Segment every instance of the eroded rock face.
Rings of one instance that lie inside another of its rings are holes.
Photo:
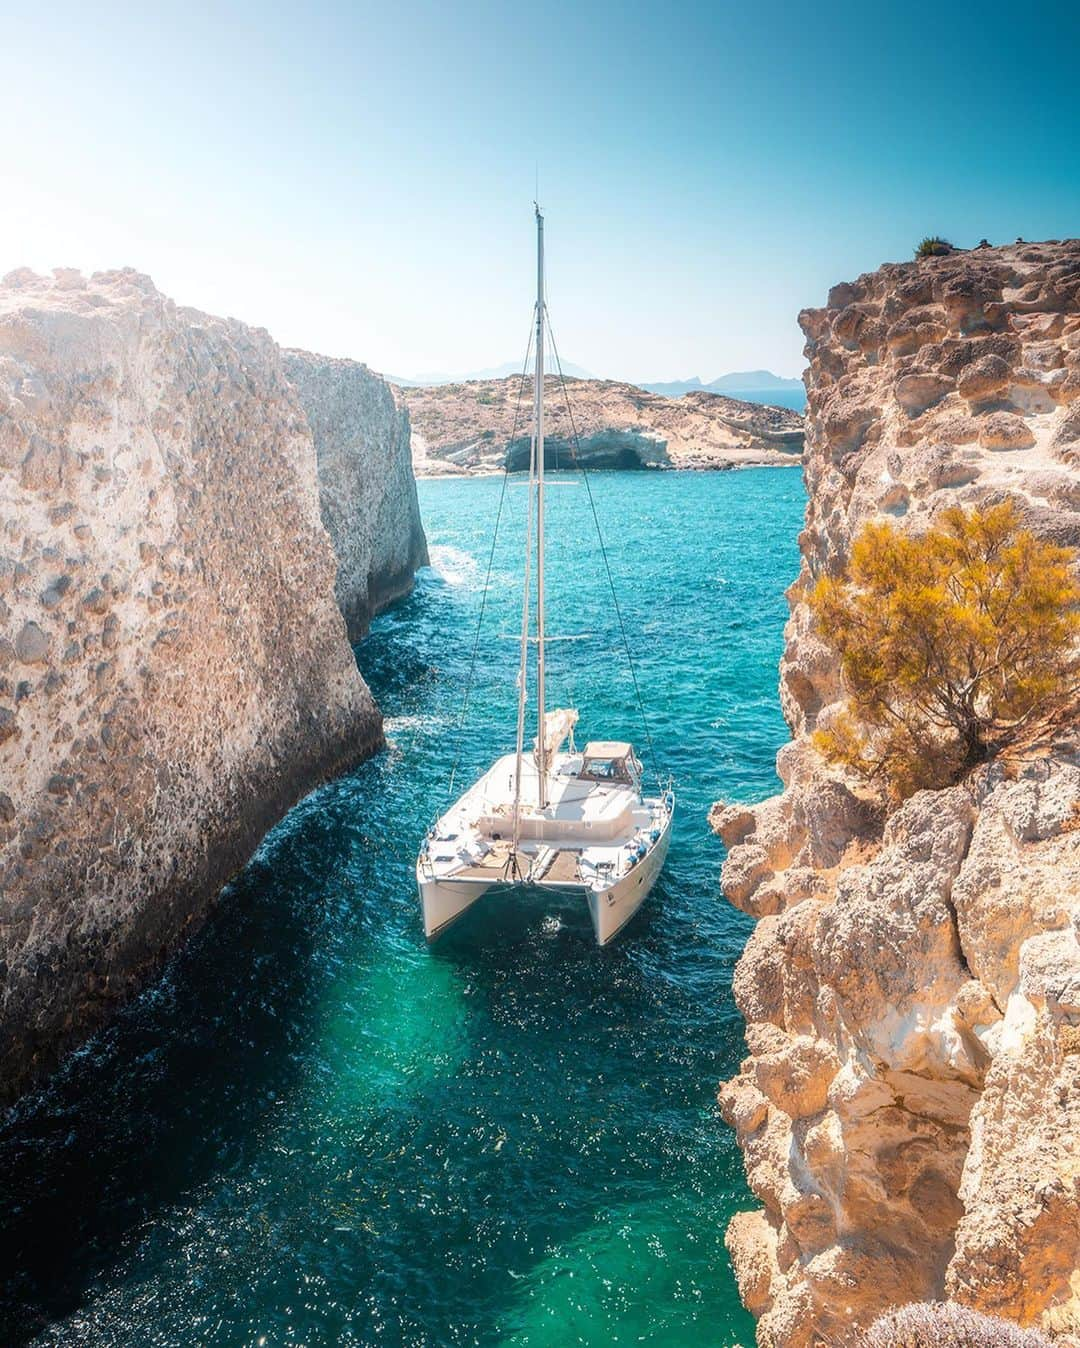
[[[702,392],[671,399],[619,381],[568,378],[566,392],[555,377],[546,380],[546,464],[551,467],[689,469],[796,464],[801,456],[804,436],[803,417],[792,411]],[[420,476],[501,470],[507,461],[514,470],[528,469],[532,383],[513,377],[451,385],[396,389],[397,397],[411,415],[414,471]],[[567,409],[567,393],[573,415],[573,427]]]
[[[758,1318],[761,1345],[841,1344],[893,1305],[947,1299],[1068,1340],[1080,1332],[1080,736],[1064,734],[1017,768],[990,765],[950,790],[918,793],[886,819],[814,755],[808,735],[834,713],[840,690],[835,659],[813,630],[802,595],[817,577],[840,565],[865,520],[887,514],[921,530],[946,506],[1013,500],[1031,530],[1055,542],[1080,543],[1080,241],[977,250],[880,270],[831,291],[828,306],[800,316],[807,337],[809,410],[805,471],[810,497],[782,669],[782,704],[794,737],[777,759],[784,793],[756,807],[716,806],[711,820],[729,847],[721,881],[730,900],[759,919],[735,975],[751,1056],[721,1092],[722,1111],[737,1133],[760,1210],[733,1220],[727,1235],[743,1299]]]
[[[320,516],[315,450],[302,403],[286,378],[279,350],[265,332],[177,307],[134,271],[40,278],[24,270],[0,284],[0,1101],[9,1100],[55,1064],[155,969],[284,810],[318,781],[360,759],[381,743],[381,719],[353,659],[334,594],[335,556]]]
[[[347,623],[350,641],[363,637],[374,614],[411,589],[415,570],[428,562],[410,456],[409,412],[397,407],[390,386],[361,363],[292,350],[283,353],[287,378],[295,386],[312,432],[317,456],[321,513],[338,557],[336,596]]]

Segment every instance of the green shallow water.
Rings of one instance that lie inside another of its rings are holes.
[[[721,1235],[729,1213],[751,1204],[734,1141],[716,1114],[715,1086],[740,1060],[743,1039],[729,984],[749,923],[720,898],[717,879],[723,851],[704,823],[712,799],[759,799],[775,788],[773,754],[786,735],[775,695],[786,585],[795,575],[803,496],[799,475],[787,469],[720,474],[597,474],[592,481],[662,764],[679,782],[679,816],[667,867],[650,900],[615,946],[596,949],[584,908],[475,909],[432,951],[422,938],[411,872],[418,839],[445,792],[500,481],[422,482],[421,503],[434,561],[409,599],[379,619],[356,654],[387,716],[389,750],[301,803],[270,835],[207,926],[171,963],[164,977],[0,1128],[0,1342],[76,1345],[461,1345],[750,1344],[753,1325],[739,1306]],[[550,700],[572,700],[582,710],[581,736],[642,738],[581,483],[550,491]],[[526,491],[512,483],[488,601],[459,786],[512,744],[518,556]]]

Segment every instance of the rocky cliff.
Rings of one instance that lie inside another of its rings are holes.
[[[678,398],[664,397],[629,384],[589,379],[567,379],[566,384],[580,446],[580,462],[589,468],[719,468],[756,465],[784,465],[798,462],[803,446],[803,420],[799,413],[702,392]],[[417,475],[500,471],[507,459],[513,469],[528,469],[532,384],[517,377],[396,390],[399,401],[409,410],[412,423],[413,465]],[[573,432],[562,385],[551,377],[546,384],[546,461],[550,466],[574,467]]]
[[[264,331],[179,308],[133,271],[41,278],[23,270],[0,283],[0,1103],[40,1077],[156,968],[286,807],[320,780],[360,759],[381,743],[380,716],[357,669],[334,596],[335,556],[321,517],[315,448],[303,403],[322,408],[317,375],[303,376],[301,398],[288,380],[279,349]],[[406,513],[385,550],[375,542],[365,499],[354,515],[363,538],[365,600],[399,584],[416,521],[404,482],[401,429],[382,397],[391,440],[381,462]],[[334,372],[324,402],[334,408],[348,401]],[[329,411],[317,434],[332,440]],[[393,558],[391,576],[377,574],[384,558]]]
[[[1080,241],[977,250],[883,269],[833,289],[826,307],[799,317],[807,338],[809,410],[805,472],[810,501],[782,668],[782,703],[794,737],[778,756],[784,793],[753,808],[717,805],[712,820],[729,848],[721,882],[730,901],[759,919],[735,975],[750,1057],[721,1093],[723,1114],[736,1129],[759,1210],[737,1215],[727,1232],[742,1297],[756,1316],[761,1345],[840,1343],[890,1305],[942,1297],[1065,1338],[1080,1332],[1080,730],[1058,736],[1009,769],[992,763],[951,789],[919,793],[887,815],[816,758],[807,736],[833,714],[839,687],[835,657],[814,633],[803,597],[810,582],[841,563],[862,522],[885,513],[918,530],[946,505],[1013,500],[1034,532],[1060,543],[1080,544]]]
[[[352,641],[360,640],[376,611],[411,589],[415,570],[428,562],[410,457],[409,412],[397,406],[390,386],[361,363],[287,350],[284,355],[286,375],[298,394],[312,432],[317,457],[322,518],[338,557],[336,595]]]

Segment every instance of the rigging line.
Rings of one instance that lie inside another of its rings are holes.
[[[635,666],[631,653],[625,625],[620,607],[587,470],[580,457],[580,443],[567,387],[549,314],[547,328],[555,358],[560,383],[566,404],[570,424],[572,453],[583,478],[617,618],[630,671],[642,725],[645,733],[654,774],[660,784],[659,765],[641,695]]]
[[[455,755],[447,789],[447,800],[453,802],[453,788],[461,758],[467,712],[477,659],[483,619],[485,612],[497,541],[510,471],[510,448],[515,438],[520,416],[522,398],[528,374],[529,360],[533,344],[533,327],[530,323],[529,336],[518,393],[513,423],[504,461],[504,470],[491,546],[489,554],[476,630],[459,723]]]

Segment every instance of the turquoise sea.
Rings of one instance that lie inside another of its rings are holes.
[[[801,388],[793,389],[780,388],[763,390],[723,390],[726,396],[747,401],[783,407],[802,413],[806,410],[807,400],[805,390]]]
[[[431,951],[423,940],[411,873],[418,839],[446,793],[499,491],[499,479],[422,482],[420,497],[433,560],[410,597],[378,620],[356,655],[387,716],[388,751],[306,799],[272,832],[206,926],[169,965],[164,977],[0,1127],[0,1342],[6,1345],[495,1345],[540,1348],[577,1344],[750,1345],[753,1325],[739,1305],[721,1236],[730,1212],[751,1204],[734,1140],[716,1113],[716,1083],[738,1067],[743,1040],[729,985],[749,924],[718,893],[721,848],[704,819],[713,799],[758,799],[775,789],[773,755],[785,736],[776,693],[786,585],[794,578],[804,497],[798,472],[768,469],[706,474],[595,474],[592,482],[661,768],[678,779],[679,815],[667,867],[649,902],[615,945],[597,950],[584,909],[479,907]],[[628,737],[644,745],[582,481],[549,491],[549,678],[553,698],[581,708],[580,737]],[[524,486],[512,479],[492,573],[457,784],[461,787],[512,741]]]

